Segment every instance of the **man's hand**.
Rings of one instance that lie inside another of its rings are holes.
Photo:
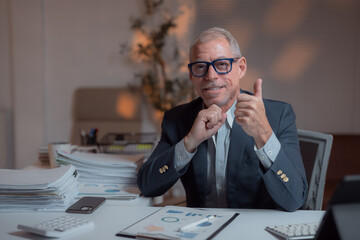
[[[254,85],[254,95],[243,94],[239,93],[237,100],[235,114],[235,119],[238,124],[243,128],[246,133],[254,138],[256,146],[259,149],[264,146],[272,134],[272,130],[266,116],[264,104],[262,98],[262,79],[257,79]]]
[[[197,147],[200,143],[214,135],[218,130],[224,123],[226,118],[226,113],[223,113],[219,106],[214,104],[209,107],[200,111],[197,116],[191,130],[188,134],[184,139],[184,146],[188,152],[194,152]]]

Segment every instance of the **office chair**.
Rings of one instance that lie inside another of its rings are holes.
[[[300,151],[302,156],[309,188],[307,199],[302,209],[313,210],[322,210],[322,205],[324,193],[326,176],[327,169],[330,156],[333,139],[332,135],[323,133],[306,130],[298,129],[298,135],[300,146]]]
[[[152,116],[153,110],[146,97],[139,88],[121,87],[83,87],[76,90],[74,93],[73,107],[72,111],[73,122],[71,134],[71,143],[75,145],[79,145],[83,144],[80,136],[81,130],[88,132],[93,128],[98,128],[98,141],[108,133],[139,133],[143,132],[144,128],[151,128],[145,125],[145,120],[149,121],[148,125],[152,128],[156,130],[154,121]]]

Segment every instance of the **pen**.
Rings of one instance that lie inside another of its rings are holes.
[[[196,226],[205,222],[214,220],[216,217],[216,215],[212,215],[210,216],[200,220],[184,226],[180,228],[179,228],[178,232],[180,232]]]

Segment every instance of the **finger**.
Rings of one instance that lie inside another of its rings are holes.
[[[237,96],[237,101],[240,102],[244,102],[251,101],[253,97],[252,95],[245,93],[239,93],[238,98]]]
[[[227,114],[226,113],[222,113],[221,123],[224,123],[227,117]]]
[[[256,80],[254,84],[254,96],[259,97],[263,98],[262,97],[262,78],[261,80],[260,78]]]
[[[203,116],[207,119],[205,120],[206,124],[207,129],[208,128],[212,128],[218,124],[218,123],[222,121],[223,117],[223,114],[220,108],[216,105],[212,105],[207,109],[205,111],[205,116]]]
[[[215,111],[221,113],[222,112],[221,108],[217,105],[215,104],[210,105],[207,109],[210,110]]]
[[[209,129],[219,126],[220,127],[225,121],[227,115],[225,114],[227,113],[221,113],[221,115],[216,115],[215,117],[215,115],[211,117],[209,117],[209,121],[206,122],[206,127]]]
[[[244,128],[246,128],[249,124],[250,119],[246,116],[237,116],[236,118],[235,116],[235,121],[241,126]]]
[[[235,118],[236,117],[249,117],[251,114],[251,110],[243,109],[238,109],[234,111]]]
[[[236,110],[249,109],[254,109],[254,105],[253,102],[249,101],[238,101],[235,106]]]
[[[210,129],[217,125],[219,121],[215,121],[217,120],[214,118],[208,118],[208,122],[207,120],[206,125],[207,129]]]

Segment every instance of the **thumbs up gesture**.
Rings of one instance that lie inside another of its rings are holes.
[[[248,135],[253,137],[256,145],[258,149],[265,145],[272,133],[271,127],[266,116],[265,109],[262,97],[262,79],[257,79],[254,84],[254,95],[251,95],[243,93],[239,93],[237,100],[235,112],[235,120],[243,129]]]

